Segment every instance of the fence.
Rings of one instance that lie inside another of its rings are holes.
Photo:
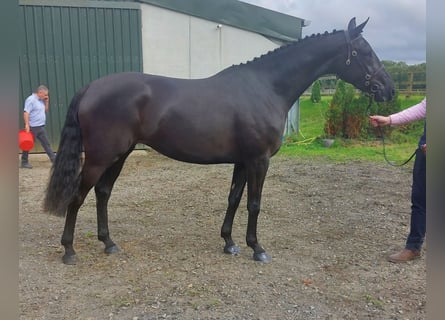
[[[394,81],[396,90],[398,91],[400,96],[422,95],[426,95],[426,72],[411,72],[401,72],[390,74]],[[320,82],[320,91],[321,95],[333,95],[335,91],[338,78],[334,75],[326,75],[318,79]],[[311,85],[303,94],[303,96],[310,96],[312,87]]]

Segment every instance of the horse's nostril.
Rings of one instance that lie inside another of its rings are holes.
[[[380,88],[381,87],[377,84],[374,84],[371,89],[372,92],[377,92]]]

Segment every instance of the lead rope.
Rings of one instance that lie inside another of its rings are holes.
[[[399,164],[389,160],[387,156],[386,150],[386,146],[385,137],[381,126],[377,126],[378,130],[381,137],[383,148],[383,155],[386,162],[390,165],[394,167],[401,167],[405,165],[411,161],[416,154],[417,150],[417,148],[409,158],[403,162]],[[367,109],[367,114],[369,117],[369,111],[373,101],[373,96],[371,93],[370,97],[369,102]]]

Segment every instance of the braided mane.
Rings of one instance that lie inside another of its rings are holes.
[[[332,35],[341,32],[343,32],[343,30],[337,30],[335,29],[331,32],[325,31],[325,32],[321,34],[320,33],[309,35],[311,36],[307,35],[303,38],[295,40],[297,41],[290,42],[278,47],[250,60],[244,63],[236,64],[232,65],[232,67],[240,66],[244,65],[248,65],[254,62],[264,58],[268,56],[270,56],[280,52],[283,50],[293,46],[300,45],[301,45],[310,40],[324,37]]]

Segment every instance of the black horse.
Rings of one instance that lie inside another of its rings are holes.
[[[95,188],[97,212],[98,239],[105,243],[105,253],[114,253],[120,249],[109,237],[107,204],[115,181],[119,175],[126,159],[137,143],[142,143],[173,159],[191,163],[204,164],[233,163],[234,168],[227,209],[220,234],[225,241],[224,253],[237,254],[239,250],[231,236],[234,217],[247,182],[247,197],[248,223],[246,237],[247,245],[253,249],[253,258],[258,261],[269,262],[271,258],[257,241],[257,221],[260,210],[262,190],[270,159],[279,149],[288,110],[297,99],[316,79],[325,74],[334,74],[372,96],[378,101],[392,100],[395,85],[374,52],[361,33],[368,20],[357,27],[354,17],[350,22],[347,30],[315,35],[279,48],[245,64],[232,66],[208,78],[191,80],[171,78],[138,73],[123,73],[113,74],[94,81],[79,91],[71,101],[63,129],[56,159],[52,169],[44,203],[45,210],[60,216],[67,215],[61,242],[65,249],[63,263],[74,264],[76,259],[73,243],[74,230],[78,211],[90,189]],[[83,165],[81,158],[82,150],[84,154]]]

